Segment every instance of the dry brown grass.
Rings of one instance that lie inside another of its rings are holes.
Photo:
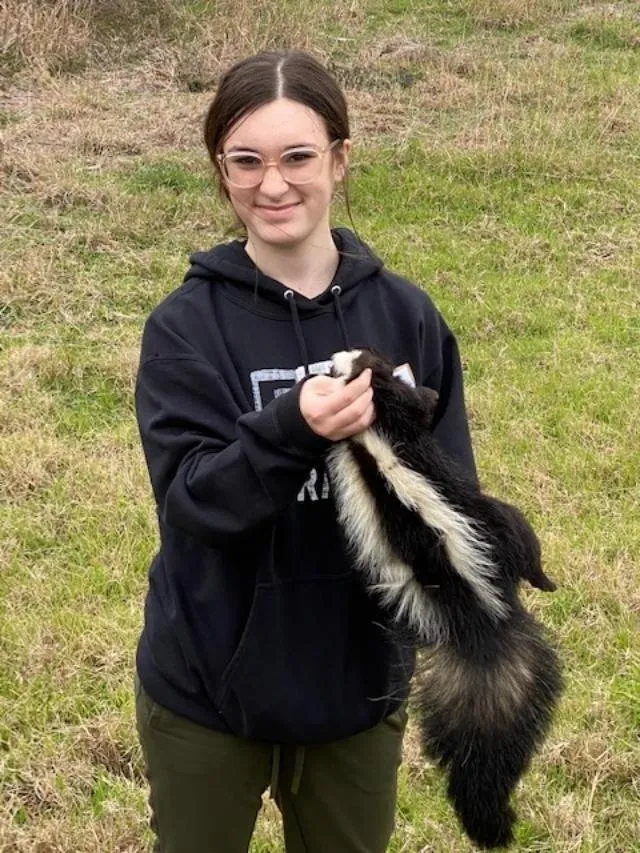
[[[330,39],[322,39],[323,11],[312,4],[282,0],[218,0],[213,9],[203,9],[198,14],[171,0],[138,0],[134,4],[123,0],[5,0],[0,9],[0,67],[6,74],[25,69],[30,75],[54,74],[94,67],[119,67],[131,60],[152,68],[157,81],[177,82],[184,88],[196,91],[213,87],[221,69],[240,57],[263,49],[292,47],[319,51],[327,59]],[[360,4],[338,4],[329,11],[333,22],[355,25],[362,22],[364,13]]]
[[[0,54],[9,68],[26,66],[32,70],[58,70],[70,67],[78,63],[79,58],[85,56],[90,49],[92,38],[90,23],[87,14],[92,0],[56,0],[50,3],[33,0],[6,0],[0,7]]]
[[[537,24],[548,24],[580,5],[576,0],[467,0],[466,7],[471,17],[476,23],[489,28],[508,29]]]

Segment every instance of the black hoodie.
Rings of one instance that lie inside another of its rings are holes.
[[[282,284],[258,272],[239,240],[193,256],[185,282],[153,311],[145,325],[136,391],[137,418],[157,507],[161,547],[150,568],[144,627],[138,646],[137,667],[143,687],[156,702],[185,717],[218,730],[273,743],[305,744],[334,740],[367,729],[397,709],[406,696],[414,665],[414,653],[393,639],[388,616],[367,591],[344,548],[322,459],[331,442],[312,432],[300,413],[298,400],[303,376],[328,371],[330,354],[353,345],[373,346],[400,365],[409,364],[416,382],[436,389],[441,396],[433,432],[444,450],[476,475],[464,405],[461,368],[455,339],[425,293],[389,271],[351,232],[340,228],[332,233],[342,257],[332,285],[313,301],[286,289]]]

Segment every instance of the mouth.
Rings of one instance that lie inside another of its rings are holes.
[[[274,217],[285,216],[300,204],[300,202],[296,202],[294,203],[277,206],[259,205],[255,205],[256,209],[262,213],[270,217]]]

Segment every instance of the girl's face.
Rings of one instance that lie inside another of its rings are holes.
[[[232,205],[238,217],[245,224],[250,242],[290,248],[315,242],[324,245],[329,227],[330,206],[335,184],[344,177],[350,142],[334,146],[339,151],[329,150],[323,155],[318,175],[312,182],[299,185],[287,182],[274,163],[285,150],[306,146],[326,149],[333,140],[329,139],[324,121],[314,110],[300,103],[284,98],[280,98],[257,109],[234,125],[224,141],[222,153],[227,154],[233,151],[251,152],[260,155],[264,162],[273,161],[267,168],[260,184],[249,189],[230,185],[223,177]]]

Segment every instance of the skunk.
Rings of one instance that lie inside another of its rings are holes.
[[[370,428],[332,446],[327,461],[341,527],[358,568],[402,631],[424,650],[424,659],[416,675],[414,695],[423,750],[448,774],[448,796],[467,835],[481,848],[507,847],[512,841],[516,816],[508,800],[545,736],[563,686],[558,656],[544,638],[540,624],[522,607],[517,594],[522,579],[542,590],[553,591],[556,585],[543,573],[539,541],[520,510],[487,495],[439,449],[429,430],[439,396],[429,388],[412,388],[393,374],[393,363],[369,349],[334,353],[331,374],[349,380],[371,367],[376,419]]]

